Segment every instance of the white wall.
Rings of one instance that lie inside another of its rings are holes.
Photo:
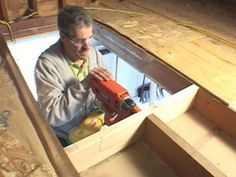
[[[16,44],[10,41],[7,42],[9,48],[17,64],[20,69],[25,80],[35,99],[37,99],[35,82],[34,79],[34,68],[39,55],[47,48],[58,40],[59,37],[58,32],[50,32],[52,33],[47,33],[39,35],[30,36],[30,37],[21,38],[16,40]]]

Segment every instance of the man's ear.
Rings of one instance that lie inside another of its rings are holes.
[[[63,32],[59,32],[60,39],[62,40],[66,38],[65,34]]]

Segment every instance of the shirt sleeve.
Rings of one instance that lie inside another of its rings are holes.
[[[63,72],[56,66],[48,60],[38,60],[35,70],[35,79],[37,87],[38,100],[41,109],[50,124],[55,127],[62,125],[70,121],[74,118],[79,116],[81,119],[85,116],[87,108],[93,102],[95,98],[91,91],[91,89],[87,89],[86,83],[76,81],[75,79],[70,79],[72,80],[65,81],[63,74],[67,75],[69,70]]]

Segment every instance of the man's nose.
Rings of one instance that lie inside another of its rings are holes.
[[[91,42],[88,38],[87,40],[85,40],[83,44],[83,48],[89,48],[91,45],[90,41]]]

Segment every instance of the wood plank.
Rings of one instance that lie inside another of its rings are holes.
[[[143,129],[143,121],[150,111],[143,111],[129,117],[129,118],[123,120],[111,126],[102,128],[100,131],[73,144],[64,148],[68,156],[79,173],[89,168],[114,154],[123,149],[137,140],[141,137]]]
[[[14,37],[17,38],[28,36],[32,35],[37,34],[54,31],[57,30],[56,17],[57,16],[52,16],[50,17],[45,17],[33,18],[21,21],[16,22],[12,24],[11,23],[11,27]],[[7,40],[11,39],[10,36],[9,29],[4,25],[0,25],[0,32],[4,37]]]
[[[185,26],[201,32],[207,35],[212,35],[213,39],[214,38],[225,40],[235,45],[236,45],[236,35],[234,34],[234,30],[236,26],[235,20],[236,14],[236,7],[229,4],[225,1],[217,2],[213,0],[210,0],[206,3],[202,1],[186,0],[177,1],[171,0],[161,0],[157,1],[153,0],[143,1],[140,0],[134,1],[131,0],[130,2],[144,8],[166,17],[177,23],[177,24]],[[224,26],[224,28],[221,27]]]
[[[226,135],[224,131],[219,127],[213,123],[212,123],[204,117],[204,113],[196,111],[195,109],[190,109],[181,115],[176,117],[177,118],[168,123],[169,126],[192,146],[227,176],[235,176],[236,174],[234,169],[236,165],[236,141],[232,138]],[[222,109],[221,112],[225,112]],[[228,116],[225,120],[227,121]],[[223,122],[225,121],[220,121]]]
[[[231,54],[236,54],[236,50],[235,49],[231,47],[226,45],[222,45],[222,43],[216,41],[209,38],[205,38],[204,40],[202,39],[191,42],[199,46],[205,50],[215,55],[222,60],[229,63],[233,65],[236,65],[236,62],[235,57]]]
[[[178,175],[183,176],[189,177],[190,176],[194,177],[205,176],[226,176],[211,163],[198,152],[191,147],[186,141],[179,136],[165,124],[159,120],[156,116],[152,114],[152,115],[148,116],[149,121],[146,121],[146,124],[144,132],[144,139],[150,147],[160,155],[160,157],[174,169]],[[155,141],[153,140],[155,136]]]
[[[182,43],[178,45],[171,47],[166,47],[158,50],[158,54],[161,58],[165,58],[165,61],[171,65],[176,67],[180,72],[184,72],[186,77],[190,79],[195,83],[201,87],[206,89],[208,91],[213,94],[217,97],[227,105],[236,100],[236,82],[233,82],[234,78],[236,78],[236,66],[232,63],[234,62],[230,63],[218,57],[217,54],[213,54],[209,52],[200,46],[196,45],[192,45],[192,41],[187,43]]]
[[[6,43],[0,35],[0,41],[1,47],[0,49],[1,63],[5,62],[4,63],[7,68],[7,70],[10,74],[12,80],[13,80],[16,90],[17,88],[19,98],[21,101],[25,111],[28,116],[27,118],[31,121],[39,138],[40,138],[42,144],[53,167],[58,175],[62,177],[67,176],[78,176],[78,174],[72,165],[70,161],[66,155],[60,143],[57,139],[53,131],[50,127],[48,123],[45,118],[43,118],[41,114],[38,106],[34,99],[21,74],[19,69],[14,61],[15,61],[11,55]]]
[[[190,108],[181,114],[176,116],[172,121],[168,122],[168,126],[172,129],[180,136],[186,140],[189,144],[198,150],[200,150],[214,135],[214,131],[217,127],[204,117],[197,111],[193,108]]]
[[[174,94],[162,101],[158,105],[158,109],[154,110],[153,113],[154,114],[160,119],[164,122],[167,123],[175,119],[180,115],[184,113],[191,108],[194,104],[195,98],[199,90],[199,89],[196,85],[192,85]]]

